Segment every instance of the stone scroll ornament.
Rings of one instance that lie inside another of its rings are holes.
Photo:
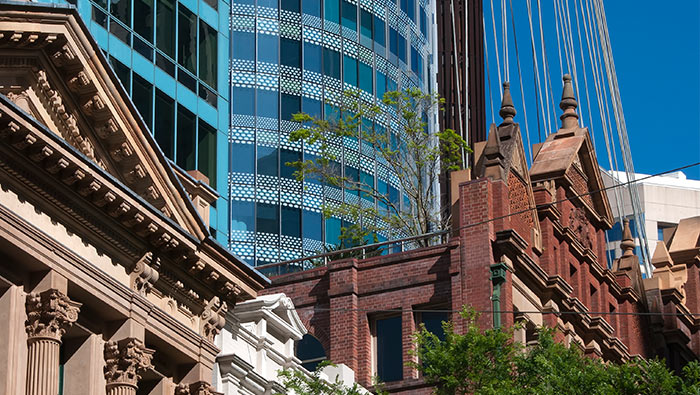
[[[140,340],[132,338],[127,338],[119,341],[110,341],[105,344],[104,356],[106,365],[104,369],[105,378],[107,383],[107,388],[124,386],[133,388],[137,388],[138,381],[141,379],[141,373],[152,368],[151,362],[154,351],[146,348]]]
[[[65,295],[59,291],[54,289],[50,289],[39,293],[30,293],[27,297],[26,303],[27,319],[25,323],[25,327],[30,340],[34,338],[49,338],[59,342],[69,327],[77,320],[80,309],[81,303],[72,301]]]

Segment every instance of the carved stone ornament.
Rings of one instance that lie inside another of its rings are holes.
[[[131,275],[133,279],[133,287],[140,295],[145,296],[153,287],[156,282],[159,278],[160,259],[154,256],[152,252],[148,252],[140,259],[139,259],[133,267]]]
[[[586,216],[584,208],[577,207],[570,211],[569,220],[569,226],[572,231],[578,236],[579,240],[583,245],[585,247],[591,249],[593,248],[593,244],[590,233],[589,228],[589,222]]]
[[[155,351],[145,347],[141,341],[133,338],[126,338],[117,342],[111,341],[105,344],[104,356],[106,365],[104,371],[107,386],[125,386],[136,387],[141,377],[141,373],[152,368],[151,360]]]
[[[219,297],[213,297],[204,309],[201,315],[201,334],[210,341],[213,342],[215,337],[225,325],[225,315],[227,310],[227,306],[226,302],[220,302]]]
[[[25,328],[30,339],[35,338],[49,338],[59,341],[63,335],[77,319],[80,309],[81,303],[72,301],[65,295],[59,291],[54,289],[50,289],[39,293],[31,293],[27,295],[26,303],[27,319],[25,323]]]
[[[190,384],[186,384],[182,383],[178,384],[175,390],[175,395],[211,395],[218,394],[209,383],[202,381]]]

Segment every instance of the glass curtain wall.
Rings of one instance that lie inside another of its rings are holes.
[[[229,246],[238,255],[256,265],[288,260],[321,252],[325,246],[337,244],[341,227],[348,224],[344,218],[322,218],[321,208],[324,203],[345,201],[368,205],[379,204],[370,197],[322,185],[313,180],[297,181],[287,163],[302,159],[314,159],[318,153],[314,148],[289,141],[289,134],[300,127],[292,121],[292,114],[300,111],[329,118],[338,115],[334,107],[344,90],[356,88],[367,103],[376,103],[386,91],[414,87],[428,91],[427,69],[430,47],[426,25],[431,5],[424,0],[363,0],[232,0],[231,63],[232,105],[230,142],[231,169],[229,176],[231,203],[231,229]],[[337,166],[339,172],[375,185],[398,203],[403,200],[397,180],[386,165],[376,159],[371,146],[353,139],[348,139],[335,148],[343,159]],[[365,120],[363,127],[384,130],[396,130],[396,118],[374,122]],[[396,235],[379,234],[380,242]]]

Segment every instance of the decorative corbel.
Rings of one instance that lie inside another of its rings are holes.
[[[200,331],[202,335],[210,341],[213,342],[215,337],[225,325],[225,315],[228,309],[226,302],[221,302],[219,298],[214,296],[205,307],[200,317]]]
[[[140,259],[136,262],[131,271],[132,285],[132,289],[136,290],[140,295],[144,296],[148,294],[158,279],[159,278],[160,258],[153,255],[153,253],[149,251]]]

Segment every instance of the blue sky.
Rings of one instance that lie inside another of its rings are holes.
[[[656,0],[605,0],[604,4],[616,71],[635,171],[649,174],[663,171],[700,161],[700,0],[677,0],[661,3]],[[541,0],[542,30],[547,62],[546,69],[542,57],[542,45],[540,41],[538,0],[531,0],[533,29],[531,33],[526,0],[506,0],[506,19],[508,34],[508,64],[512,95],[518,114],[515,119],[532,144],[544,140],[548,128],[554,132],[558,126],[560,111],[558,107],[562,87],[561,76],[565,73],[572,73],[574,62],[578,71],[578,98],[583,125],[591,130],[596,146],[598,160],[604,168],[616,167],[623,170],[614,117],[609,118],[610,129],[604,128],[600,105],[596,99],[593,69],[584,27],[585,7],[593,4],[591,0]],[[487,123],[493,119],[499,124],[498,109],[500,104],[499,67],[502,81],[506,79],[501,6],[504,0],[484,0],[484,12],[488,69],[487,80]],[[541,83],[538,87],[534,71],[531,34],[537,56]],[[614,155],[607,155],[605,130],[613,134]],[[564,41],[568,36],[576,59],[568,63]],[[556,16],[568,14],[571,35],[562,34],[562,25],[567,22]],[[689,178],[700,179],[700,166],[684,170]],[[556,14],[555,5],[565,6],[568,1],[568,13]],[[601,78],[601,89],[608,89],[607,83]],[[603,107],[612,115],[612,104]],[[525,100],[520,93],[521,78]],[[545,86],[544,75],[551,77]],[[514,19],[509,15],[512,3]],[[491,3],[495,6],[492,20]],[[519,56],[515,57],[517,41]],[[543,100],[534,93],[542,93]],[[525,116],[529,130],[525,130]],[[493,98],[493,111],[489,97]]]

